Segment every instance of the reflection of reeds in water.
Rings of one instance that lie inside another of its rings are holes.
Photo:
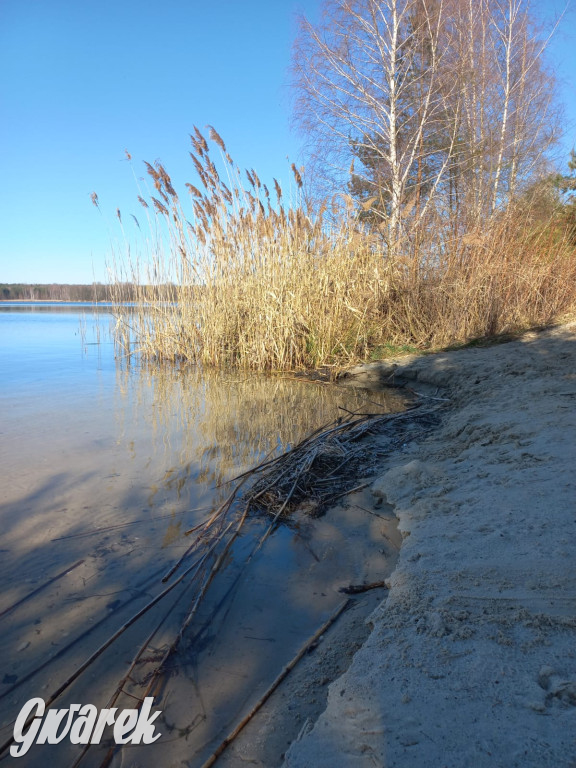
[[[380,454],[399,447],[409,434],[406,428],[413,429],[415,425],[423,432],[436,425],[438,406],[424,410],[419,403],[400,413],[350,415],[314,431],[290,450],[250,472],[258,478],[244,495],[246,507],[272,515],[274,523],[282,516],[288,516],[296,507],[310,515],[318,515],[330,504],[349,491],[351,484],[361,471],[371,473],[381,458]],[[376,449],[365,441],[366,436],[379,433],[387,436],[385,448]]]
[[[151,415],[156,443],[175,453],[173,469],[167,472],[163,482],[164,487],[179,494],[192,476],[199,483],[217,485],[250,466],[257,464],[266,456],[281,453],[297,443],[320,426],[343,415],[339,407],[354,411],[385,413],[402,408],[402,399],[395,393],[385,391],[369,392],[359,389],[265,376],[245,376],[189,367],[176,370],[160,365],[141,366],[137,374],[131,369],[119,369],[120,390],[131,398],[135,409]]]

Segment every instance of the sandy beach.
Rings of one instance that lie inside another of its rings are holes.
[[[285,768],[357,767],[427,768],[576,766],[576,474],[576,323],[528,334],[516,341],[487,348],[473,348],[418,358],[407,358],[354,370],[357,379],[379,376],[407,384],[424,395],[448,398],[440,427],[421,441],[414,442],[391,460],[371,489],[375,505],[382,498],[393,506],[404,539],[387,597],[370,616],[371,633],[346,672],[330,686],[326,710],[286,752]]]

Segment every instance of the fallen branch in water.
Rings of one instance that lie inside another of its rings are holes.
[[[338,591],[345,594],[358,594],[363,593],[376,588],[384,588],[389,589],[385,581],[378,581],[367,584],[354,585],[350,585],[345,587],[341,587]]]
[[[5,609],[0,613],[0,617],[4,616],[33,597],[46,588],[78,567],[86,561],[81,559],[56,575],[43,584],[32,591],[28,594]]]
[[[211,768],[219,757],[239,734],[266,702],[295,666],[337,619],[348,606],[352,600],[347,599],[340,605],[330,617],[301,648],[297,654],[284,668],[264,694],[227,737],[222,742],[208,760],[204,762],[201,768]]]
[[[153,672],[144,693],[138,698],[145,699],[147,696],[154,695],[153,690],[155,685],[164,671],[166,665],[170,658],[176,651],[183,637],[186,630],[192,621],[209,587],[219,570],[223,562],[233,543],[239,534],[246,518],[247,510],[244,513],[238,522],[235,530],[218,556],[206,578],[204,579],[191,607],[175,638],[169,647],[165,652],[159,664]],[[224,534],[232,527],[231,521],[226,528]],[[223,536],[217,539],[214,546],[222,541]]]
[[[368,435],[381,434],[391,437],[390,449],[396,448],[413,437],[414,423],[429,428],[437,423],[437,412],[442,406],[423,407],[416,405],[405,411],[391,414],[351,414],[318,430],[290,450],[252,470],[254,481],[244,494],[244,499],[256,511],[264,512],[272,517],[274,524],[302,506],[314,509],[314,513],[317,517],[334,501],[354,491],[354,480],[360,474],[365,476],[374,470],[375,457],[374,448],[362,443],[361,439]]]

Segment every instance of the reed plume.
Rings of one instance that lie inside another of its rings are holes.
[[[291,167],[297,187],[288,202],[277,179],[273,179],[276,201],[271,203],[269,191],[252,168],[241,173],[230,157],[219,134],[210,126],[209,140],[223,152],[217,165],[210,157],[210,144],[195,126],[190,155],[199,183],[186,183],[192,208],[187,214],[163,165],[144,163],[157,194],[137,199],[147,211],[148,237],[142,246],[131,246],[115,266],[112,294],[116,304],[116,343],[121,354],[157,360],[188,361],[208,366],[277,370],[337,366],[406,349],[429,349],[545,323],[574,308],[576,293],[576,263],[573,240],[553,222],[535,228],[531,211],[519,208],[513,215],[497,220],[480,238],[473,234],[457,238],[432,221],[428,230],[432,248],[408,242],[405,251],[392,257],[378,228],[367,228],[353,199],[327,201],[312,212],[303,201],[303,176],[293,163]],[[123,308],[128,283],[137,307]]]

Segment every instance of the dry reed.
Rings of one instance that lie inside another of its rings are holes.
[[[354,490],[359,476],[372,474],[383,456],[409,440],[414,439],[416,432],[422,434],[438,424],[442,404],[424,408],[419,400],[407,410],[397,413],[378,414],[372,413],[363,414],[349,413],[345,417],[314,432],[291,449],[253,471],[254,480],[243,496],[250,510],[271,516],[274,523],[298,510],[312,516],[319,516],[339,498]],[[376,433],[387,439],[377,448],[364,438]]]
[[[130,250],[113,268],[112,297],[116,304],[116,344],[122,355],[169,361],[189,361],[215,367],[242,367],[257,370],[288,370],[343,365],[410,345],[423,350],[547,323],[573,308],[576,294],[576,262],[574,245],[552,224],[536,229],[526,209],[501,219],[495,217],[485,232],[449,238],[450,227],[430,222],[424,240],[420,234],[407,244],[402,255],[390,256],[379,234],[364,227],[349,204],[336,219],[326,216],[327,205],[314,213],[304,204],[301,173],[293,164],[294,185],[288,197],[275,178],[276,201],[253,169],[245,171],[247,185],[217,132],[210,128],[210,140],[218,146],[220,174],[210,154],[210,144],[195,127],[190,154],[199,179],[198,185],[186,184],[188,201],[181,201],[164,166],[145,164],[155,192],[146,199],[139,195],[148,223],[148,239],[139,257]],[[132,308],[121,306],[128,297],[135,302]]]

